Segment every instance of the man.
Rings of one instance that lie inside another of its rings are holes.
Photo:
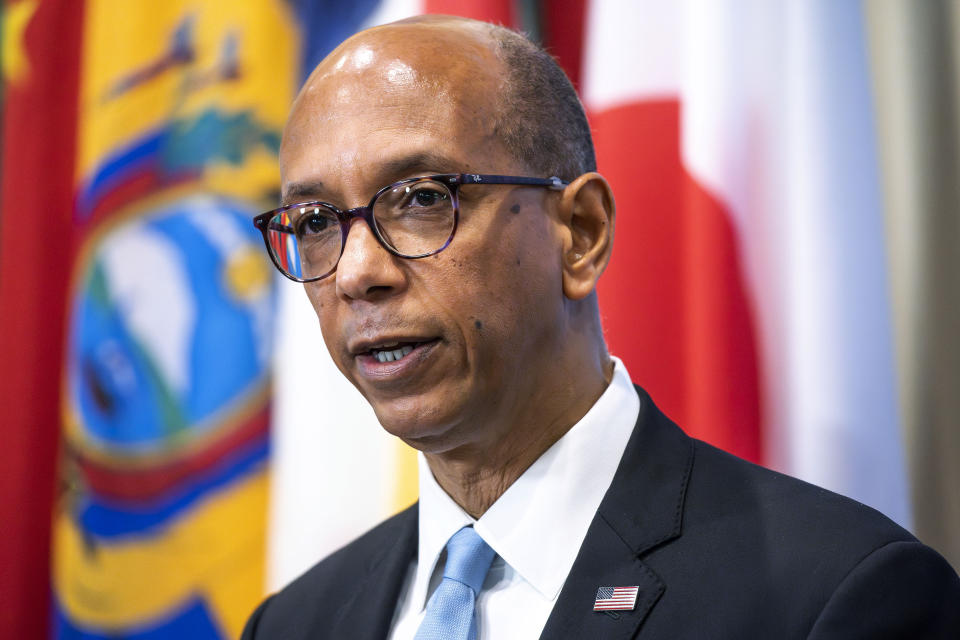
[[[882,515],[845,498],[754,466],[683,435],[630,380],[624,365],[606,351],[594,287],[610,257],[614,226],[614,198],[595,166],[589,128],[572,87],[549,56],[509,30],[458,18],[414,19],[362,32],[338,47],[312,72],[293,108],[280,152],[284,207],[256,219],[275,264],[290,277],[305,282],[327,347],[340,370],[370,402],[385,429],[421,451],[420,502],[321,562],[257,609],[246,626],[245,638],[738,638],[959,637],[960,583],[946,561]]]

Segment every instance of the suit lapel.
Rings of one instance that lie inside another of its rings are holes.
[[[542,633],[541,639],[582,638],[627,639],[633,637],[637,628],[665,589],[664,584],[624,543],[613,528],[598,516],[592,523],[583,546]],[[632,611],[594,612],[593,607],[598,588],[605,586],[613,587],[628,586],[639,586],[636,605]]]
[[[396,608],[402,586],[411,561],[415,557],[418,540],[418,505],[415,504],[401,515],[397,528],[395,543],[376,550],[365,565],[358,586],[348,601],[340,610],[340,614],[323,637],[380,640],[387,637]]]
[[[645,618],[668,587],[641,559],[646,552],[679,536],[681,529],[684,497],[693,462],[693,442],[657,409],[647,394],[637,386],[641,404],[637,423],[613,480],[600,506],[541,636],[544,640],[575,637],[632,638]],[[636,607],[630,611],[617,611],[614,615],[592,611],[598,588],[603,587],[639,586]]]

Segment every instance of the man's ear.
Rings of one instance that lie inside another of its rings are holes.
[[[603,176],[595,172],[589,172],[578,177],[564,189],[559,210],[563,236],[562,266],[563,270],[563,290],[566,297],[573,300],[583,299],[594,290],[596,283],[609,261],[612,249],[615,221],[615,203],[611,188]]]

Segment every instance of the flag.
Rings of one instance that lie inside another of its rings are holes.
[[[82,3],[71,0],[19,0],[3,4],[3,84],[2,183],[0,194],[0,390],[4,444],[0,449],[0,533],[4,542],[0,547],[0,629],[14,638],[44,638],[49,612],[49,569],[50,509],[54,494],[59,433],[58,372],[62,357],[63,313],[70,267],[69,252],[72,221],[76,108]]]
[[[957,108],[960,89],[956,70],[960,64],[960,4],[935,2],[912,5],[885,0],[865,4],[883,183],[884,205],[904,445],[909,461],[914,528],[918,537],[940,551],[955,567],[960,567],[960,478],[960,429],[956,429],[960,406],[960,340],[956,327],[960,326],[960,230],[960,194],[955,177],[960,174],[960,112]],[[953,55],[954,65],[942,64]]]
[[[638,586],[633,586],[629,587],[600,587],[595,598],[594,611],[631,610],[634,608],[638,592]]]
[[[276,161],[281,129],[296,86],[300,46],[294,15],[282,0],[244,2],[182,0],[148,5],[117,0],[86,0],[82,11],[78,93],[71,100],[78,112],[72,202],[60,231],[69,234],[64,351],[61,372],[61,490],[55,505],[52,540],[53,636],[58,637],[236,637],[263,593],[267,523],[270,374],[275,296],[271,269],[249,218],[275,201],[278,188]]]
[[[910,512],[898,406],[882,201],[862,4],[851,2],[623,2],[599,0],[590,4],[584,75],[584,99],[592,119],[601,172],[609,177],[618,199],[617,235],[612,264],[598,287],[611,348],[668,413],[688,431],[734,453],[858,499],[909,526]]]

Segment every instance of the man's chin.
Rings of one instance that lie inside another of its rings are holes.
[[[427,424],[418,421],[412,422],[403,420],[385,419],[378,416],[382,428],[391,435],[398,438],[408,445],[424,453],[435,452],[436,448],[446,439],[445,435],[448,431],[443,425]]]
[[[453,415],[446,412],[442,414],[437,411],[394,411],[388,408],[382,408],[374,407],[378,419],[382,427],[387,433],[400,439],[409,446],[425,453],[438,453],[453,447],[455,426],[458,422]]]

